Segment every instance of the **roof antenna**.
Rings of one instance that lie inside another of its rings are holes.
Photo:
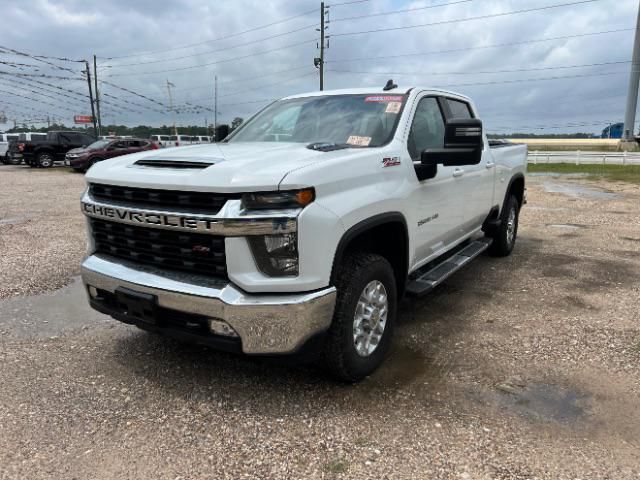
[[[394,83],[392,79],[389,79],[383,89],[383,91],[388,91],[394,89],[398,87],[398,85]]]

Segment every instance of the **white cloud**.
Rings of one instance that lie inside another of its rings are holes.
[[[391,76],[401,85],[449,86],[475,98],[488,129],[555,124],[622,121],[629,64],[605,65],[579,68],[506,73],[479,73],[484,72],[592,64],[630,60],[634,31],[630,31],[493,48],[472,48],[634,27],[638,3],[634,0],[601,0],[580,5],[486,19],[343,37],[340,33],[415,25],[535,8],[572,0],[478,0],[398,14],[339,21],[343,18],[444,3],[444,0],[404,2],[397,0],[374,0],[352,5],[331,7],[326,82],[329,88],[383,84]],[[254,101],[317,89],[318,79],[312,62],[317,53],[315,41],[318,12],[232,38],[212,41],[319,7],[319,1],[265,1],[203,2],[199,0],[105,0],[101,2],[22,0],[3,12],[3,46],[39,54],[90,59],[95,52],[101,59],[100,77],[167,103],[166,79],[175,84],[176,103],[189,102],[213,107],[213,76],[218,75],[221,119],[227,121],[236,116],[246,117],[261,106]],[[170,117],[146,110],[144,114],[111,114],[105,104],[106,120],[129,124],[170,122]],[[145,105],[153,105],[104,85],[103,92]],[[205,114],[177,116],[179,123],[204,123]],[[413,73],[417,75],[341,73],[332,70]],[[56,82],[84,93],[87,84],[79,82]],[[579,75],[583,77],[523,82],[519,80]],[[340,63],[340,59],[380,56],[391,57]],[[105,57],[130,55],[148,51],[155,53],[106,61]],[[278,51],[264,52],[305,40],[309,42]],[[159,60],[163,62],[123,67],[118,65]],[[198,67],[149,75],[142,73],[183,68]],[[264,39],[303,27],[309,28],[287,35]],[[207,41],[211,42],[182,49],[175,47]],[[602,127],[595,125],[584,130],[599,131]],[[457,49],[457,53],[433,53]],[[294,68],[290,73],[271,74]],[[11,98],[12,102],[24,103],[22,99]],[[0,54],[0,59],[17,58]],[[427,55],[402,56],[421,52]],[[209,123],[214,114],[206,113]]]

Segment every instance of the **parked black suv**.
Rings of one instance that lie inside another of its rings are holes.
[[[55,162],[64,162],[66,154],[69,150],[89,145],[94,142],[94,137],[80,132],[66,131],[55,131],[53,132],[48,132],[46,139],[41,140],[23,141],[14,141],[10,143],[7,154],[13,163],[20,163],[21,160],[32,167],[40,167],[47,168],[53,166]]]

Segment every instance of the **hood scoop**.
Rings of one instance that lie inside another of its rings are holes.
[[[143,159],[135,162],[134,165],[139,166],[157,168],[184,169],[204,169],[216,164],[212,161],[199,161],[183,160]]]

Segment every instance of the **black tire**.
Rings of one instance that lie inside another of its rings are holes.
[[[42,152],[38,154],[37,159],[37,166],[43,168],[49,168],[53,166],[54,162],[54,155],[49,152]]]
[[[489,236],[494,239],[489,251],[491,255],[498,257],[505,257],[511,254],[515,244],[517,236],[520,206],[517,199],[514,195],[510,195],[507,199],[502,211],[500,218],[501,222],[499,227]]]
[[[352,252],[345,255],[336,277],[337,299],[332,323],[327,335],[323,353],[325,363],[335,376],[347,382],[357,382],[374,372],[384,360],[390,347],[395,324],[397,301],[397,291],[393,269],[387,260],[379,255],[362,252]],[[354,322],[359,300],[365,288],[375,281],[381,283],[386,291],[387,312],[381,338],[372,352],[365,356],[359,354],[356,348],[354,336]]]
[[[87,165],[84,169],[85,172],[91,168],[94,165],[99,162],[104,160],[104,159],[100,157],[96,157],[91,159],[90,159]]]

